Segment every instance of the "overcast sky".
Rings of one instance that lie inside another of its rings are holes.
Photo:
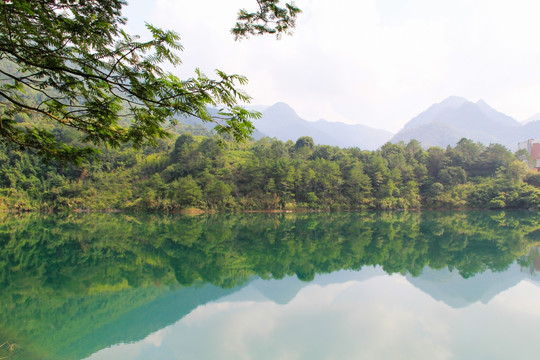
[[[128,32],[144,35],[144,22],[179,32],[184,49],[182,55],[183,65],[173,71],[182,78],[191,77],[196,66],[211,76],[214,69],[247,76],[250,82],[244,89],[253,97],[252,105],[271,105],[280,101],[289,103],[303,119],[314,121],[320,119],[357,123],[397,132],[406,122],[429,106],[451,95],[462,96],[472,101],[483,99],[494,108],[522,121],[540,111],[540,2],[536,0],[331,0],[297,0],[296,4],[302,9],[294,34],[277,41],[271,36],[235,42],[229,31],[234,24],[238,8],[253,10],[256,6],[255,0],[130,0],[123,14],[128,17]]]

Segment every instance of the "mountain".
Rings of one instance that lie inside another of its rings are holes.
[[[288,105],[284,103],[277,103],[262,112],[262,118],[254,121],[255,128],[266,136],[275,137],[280,140],[284,141],[291,140],[295,141],[297,139],[302,136],[310,136],[318,139],[322,139],[325,144],[333,138],[322,131],[311,125],[311,123],[299,117],[295,111]]]
[[[301,136],[311,136],[316,144],[344,147],[357,147],[367,150],[375,150],[388,141],[396,143],[402,141],[406,143],[413,139],[420,141],[424,147],[437,146],[443,147],[454,146],[463,137],[488,145],[492,143],[499,143],[513,151],[517,150],[517,143],[530,139],[540,139],[540,114],[534,116],[522,123],[490,106],[483,100],[472,102],[462,97],[453,96],[433,105],[412,119],[394,136],[389,132],[358,124],[348,124],[323,120],[313,121],[303,120],[288,104],[280,102],[269,107],[259,106],[251,108],[262,112],[262,118],[254,121],[256,129],[252,136],[257,139],[267,136],[283,141],[291,140],[295,141]],[[204,128],[212,133],[213,123],[203,123],[198,119],[189,117],[178,120],[184,124],[189,125],[192,130]]]
[[[439,103],[433,105],[410,121],[392,138],[391,142],[408,141],[415,139],[421,142],[424,147],[435,146],[445,147],[449,145],[454,146],[461,138],[465,137],[487,145],[491,143],[500,143],[513,150],[517,148],[518,142],[537,137],[540,132],[535,131],[540,128],[540,121],[523,125],[513,118],[494,109],[482,100],[475,103],[461,97],[452,96]]]
[[[479,100],[476,105],[481,111],[493,120],[499,123],[504,126],[519,127],[521,124],[511,117],[496,110],[491,107],[483,100]]]
[[[457,271],[451,271],[447,268],[440,270],[425,268],[421,276],[417,277],[406,275],[408,281],[413,285],[436,300],[441,301],[454,308],[460,308],[468,306],[476,302],[480,302],[486,304],[499,294],[523,281],[527,281],[540,287],[539,278],[524,271],[516,262],[503,272],[496,272],[488,271],[478,274],[471,278],[467,279],[463,278]]]
[[[441,115],[446,112],[450,109],[454,109],[458,108],[469,100],[455,96],[451,96],[440,103],[432,105],[426,110],[405,124],[403,130],[410,130],[430,123],[434,123],[439,122],[438,119]]]
[[[291,140],[296,141],[299,137],[306,136],[312,137],[315,143],[343,147],[357,147],[368,150],[375,150],[385,143],[392,137],[392,133],[358,124],[353,125],[337,122],[331,122],[324,120],[313,122],[302,119],[289,105],[281,102],[269,107],[263,106],[247,106],[248,109],[262,112],[262,118],[253,121],[256,128],[252,136],[255,140],[268,136],[283,141]],[[208,135],[213,133],[215,124],[210,122],[204,123],[196,117],[189,116],[178,118],[179,123],[184,126],[178,126],[177,132],[189,131],[198,135]],[[217,115],[217,109],[210,108],[209,112],[213,115]]]
[[[540,121],[540,113],[537,113],[523,121],[522,122],[524,125],[532,122],[539,121]]]
[[[330,122],[322,119],[312,123],[312,125],[322,131],[328,134],[332,134],[335,141],[333,142],[328,141],[327,145],[331,145],[343,147],[358,147],[362,149],[374,150],[379,148],[391,138],[393,134],[387,131],[376,129],[360,124],[347,124],[339,122]]]
[[[315,143],[343,147],[358,147],[362,149],[375,150],[386,142],[391,138],[392,134],[389,132],[368,127],[360,124],[352,125],[343,123],[321,120],[314,122],[307,121],[303,119],[288,105],[284,103],[278,103],[262,111],[262,118],[254,122],[256,129],[262,134],[284,141],[291,140],[295,141],[302,136],[308,136],[312,137]],[[258,138],[263,137],[259,135],[253,137]]]

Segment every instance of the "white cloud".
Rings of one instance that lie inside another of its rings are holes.
[[[499,294],[487,304],[477,303],[462,309],[454,309],[422,292],[409,283],[402,275],[374,277],[363,281],[349,281],[326,286],[310,285],[303,288],[288,304],[280,305],[267,301],[258,303],[253,301],[217,302],[198,307],[183,319],[137,343],[118,345],[98,352],[88,359],[94,360],[115,358],[146,359],[358,359],[457,359],[474,358],[507,359],[517,355],[522,358],[536,358],[536,331],[540,315],[536,305],[540,300],[540,289],[526,280]]]
[[[254,0],[221,1],[213,0],[188,1],[184,0],[160,0],[150,1],[132,0],[126,12],[134,30],[143,20],[179,31],[186,49],[183,56],[185,66],[178,70],[181,76],[190,76],[197,65],[209,74],[215,68],[248,76],[250,83],[246,89],[254,98],[254,104],[269,104],[284,100],[307,119],[347,120],[396,131],[407,121],[431,104],[451,95],[465,96],[474,101],[482,98],[496,108],[520,120],[540,111],[537,100],[540,95],[540,48],[537,43],[540,3],[530,0],[503,1],[493,0],[438,2],[427,0],[376,0],[354,1],[303,0],[296,3],[303,9],[294,36],[277,41],[270,37],[234,42],[229,32],[239,8],[254,8]]]

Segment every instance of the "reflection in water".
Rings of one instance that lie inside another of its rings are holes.
[[[404,280],[402,275],[384,276],[380,275],[360,281],[353,280],[322,286],[313,283],[307,284],[288,304],[279,304],[269,301],[251,301],[248,289],[242,290],[246,299],[242,302],[240,293],[236,299],[227,298],[199,307],[178,322],[155,333],[136,343],[116,345],[92,355],[88,360],[123,359],[153,359],[382,359],[510,359],[517,357],[524,359],[537,359],[537,350],[533,345],[537,340],[537,326],[540,316],[536,305],[540,299],[540,287],[524,282],[494,297],[488,305],[476,304],[457,310],[433,299]]]
[[[20,358],[80,359],[113,344],[139,340],[178,321],[187,322],[205,309],[219,313],[220,309],[252,306],[253,302],[217,301],[227,295],[233,300],[239,291],[257,291],[265,306],[288,307],[293,305],[300,294],[313,286],[305,282],[284,280],[276,287],[255,278],[278,279],[293,275],[304,281],[314,280],[316,274],[326,274],[341,270],[359,270],[368,265],[380,266],[387,274],[402,273],[419,289],[428,286],[414,282],[425,267],[436,270],[459,272],[461,281],[485,270],[504,271],[517,259],[523,268],[534,267],[534,256],[524,257],[531,245],[539,243],[540,219],[532,212],[415,212],[410,213],[256,214],[196,216],[133,216],[106,214],[55,216],[2,216],[0,228],[0,304],[4,310],[0,315],[0,342],[4,339],[21,344]],[[240,315],[252,333],[257,334],[260,324]],[[402,276],[388,278],[392,288],[407,281]],[[331,276],[339,276],[364,274],[360,272],[338,272]],[[158,334],[145,340],[156,343]],[[109,358],[138,358],[126,355]],[[301,358],[307,358],[308,352],[302,352]]]

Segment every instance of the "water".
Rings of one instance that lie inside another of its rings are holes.
[[[513,356],[536,360],[535,336],[540,317],[540,284],[535,268],[539,268],[540,218],[536,212],[471,212],[260,214],[181,216],[90,214],[56,216],[0,214],[0,345],[0,358],[19,359],[410,359],[507,359]]]

